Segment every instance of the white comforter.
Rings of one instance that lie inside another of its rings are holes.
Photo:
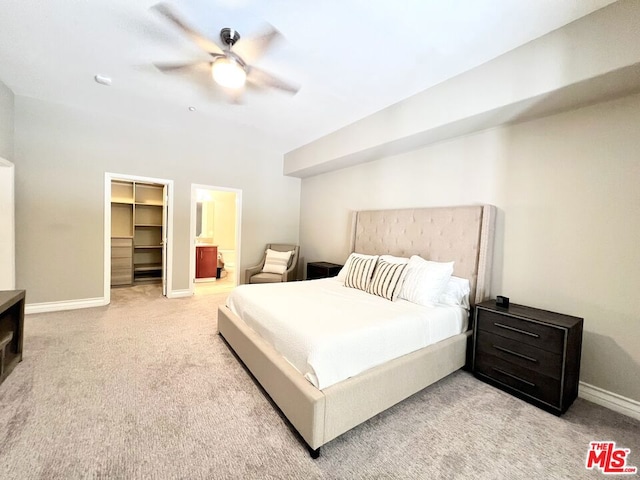
[[[373,367],[465,331],[467,327],[468,312],[464,308],[441,305],[426,308],[403,300],[390,301],[356,289],[346,287],[334,278],[317,280],[272,284],[242,285],[233,290],[227,301],[228,307],[266,340],[317,388],[323,389]]]

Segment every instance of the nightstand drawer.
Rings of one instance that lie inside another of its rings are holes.
[[[542,349],[558,354],[562,353],[564,346],[564,330],[553,326],[517,318],[512,316],[500,314],[484,310],[478,310],[477,320],[478,322],[477,329],[481,330],[524,343]]]
[[[559,380],[562,369],[562,358],[560,354],[552,353],[524,343],[497,335],[485,331],[479,330],[477,334],[477,341],[476,348],[481,353],[486,353],[528,369]]]
[[[527,395],[557,408],[560,402],[560,381],[537,372],[532,371],[520,366],[506,361],[498,357],[477,351],[474,367],[477,374],[483,375],[491,379]]]

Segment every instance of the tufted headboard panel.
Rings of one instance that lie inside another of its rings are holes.
[[[489,294],[495,226],[495,207],[490,205],[465,206],[363,211],[354,212],[353,218],[351,251],[366,254],[387,254],[404,257],[418,255],[428,260],[443,262],[454,261],[454,276],[470,279],[471,286],[470,302],[474,304],[483,301]]]

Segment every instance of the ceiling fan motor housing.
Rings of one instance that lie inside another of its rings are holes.
[[[221,41],[222,39],[223,44],[227,45],[231,48],[240,38],[240,34],[235,30],[231,28],[226,27],[221,30],[220,35]]]

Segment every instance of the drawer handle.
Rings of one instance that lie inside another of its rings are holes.
[[[528,385],[532,387],[536,387],[536,384],[523,379],[517,376],[495,367],[491,367],[497,372],[512,378]]]
[[[513,327],[506,325],[500,323],[494,322],[494,325],[500,328],[501,328],[513,331],[527,335],[528,335],[535,338],[539,338],[539,335],[534,333],[523,330]]]
[[[506,353],[522,358],[532,362],[536,363],[539,361],[535,358],[531,357],[525,355],[496,345],[491,345],[496,349]]]

